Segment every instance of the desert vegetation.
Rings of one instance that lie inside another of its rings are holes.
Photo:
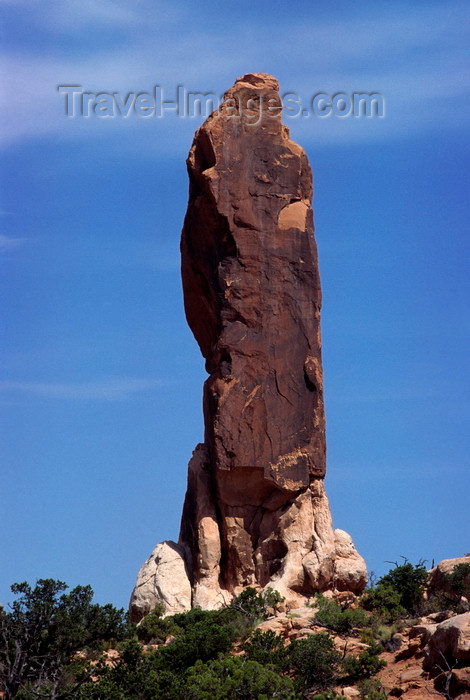
[[[262,593],[248,587],[226,607],[212,612],[195,608],[188,612],[164,617],[164,605],[156,608],[137,625],[130,623],[127,613],[112,606],[94,604],[91,586],[79,586],[68,592],[66,584],[50,579],[39,579],[34,587],[24,582],[12,584],[15,599],[9,608],[1,611],[0,685],[4,699],[27,700],[37,698],[92,700],[251,700],[315,698],[321,700],[341,697],[341,687],[355,686],[362,699],[377,700],[387,697],[381,684],[375,677],[386,664],[382,656],[385,651],[394,649],[394,641],[399,631],[427,612],[451,608],[457,612],[467,609],[469,564],[459,564],[445,577],[446,592],[431,593],[428,588],[428,575],[422,562],[416,565],[406,562],[396,566],[365,591],[361,598],[346,602],[319,594],[308,602],[310,613],[308,636],[290,639],[269,628],[269,620],[275,620],[283,600],[277,591],[269,589]],[[350,639],[357,639],[359,651],[349,651]]]

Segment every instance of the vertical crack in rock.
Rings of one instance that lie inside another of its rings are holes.
[[[189,201],[181,238],[182,276],[186,318],[205,359],[208,375],[203,392],[205,430],[204,443],[196,448],[188,468],[188,484],[177,548],[172,550],[171,576],[188,573],[192,604],[207,608],[220,606],[247,585],[273,586],[289,599],[330,588],[360,592],[368,580],[365,564],[344,531],[333,532],[328,502],[322,486],[326,468],[326,455],[320,327],[321,292],[312,211],[312,174],[305,152],[289,138],[289,131],[282,123],[278,80],[266,74],[246,74],[226,93],[223,108],[211,115],[197,131],[188,157]],[[175,581],[165,576],[160,562],[159,590],[168,604]],[[130,610],[135,620],[144,614],[133,596]],[[187,586],[178,584],[185,596],[179,607],[188,606]],[[165,558],[155,556],[148,561],[166,562]],[[144,595],[138,578],[139,599]]]

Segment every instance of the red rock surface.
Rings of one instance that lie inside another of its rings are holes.
[[[429,586],[431,591],[435,593],[444,592],[456,598],[456,592],[452,587],[450,579],[450,574],[452,574],[456,566],[464,566],[467,571],[466,576],[463,576],[461,581],[463,593],[470,589],[470,554],[462,557],[443,560],[430,570],[429,575]]]
[[[222,543],[221,584],[231,590],[238,586],[268,583],[281,568],[289,546],[282,534],[286,526],[277,527],[285,509],[325,475],[325,435],[320,328],[321,295],[316,245],[313,231],[311,170],[305,152],[289,138],[288,129],[282,125],[277,80],[264,74],[249,74],[238,80],[226,95],[226,108],[208,118],[196,134],[188,159],[190,186],[189,202],[181,240],[183,288],[187,320],[204,355],[209,376],[204,387],[205,444],[207,449],[206,473],[210,473]],[[192,551],[193,561],[200,559],[193,491],[189,485],[180,538]],[[243,116],[231,114],[231,106],[243,107]],[[298,588],[309,588],[304,576],[299,576]],[[312,549],[312,532],[304,535]]]
[[[246,585],[272,586],[291,599],[325,589],[361,591],[367,582],[366,566],[346,532],[333,530],[323,480],[325,473],[325,433],[320,330],[321,292],[312,211],[312,173],[304,150],[289,139],[289,130],[282,124],[278,81],[265,74],[248,74],[237,80],[226,96],[223,108],[209,117],[196,133],[187,163],[190,183],[188,207],[181,238],[182,276],[186,317],[204,357],[209,376],[204,385],[205,444],[197,446],[189,465],[187,490],[178,545],[183,554],[192,590],[192,605],[217,607]],[[159,555],[156,549],[146,564],[146,576],[138,579],[140,594],[147,589]],[[157,570],[156,579],[167,600],[171,592],[171,581],[165,582]]]
[[[277,490],[289,495],[308,486],[310,478],[325,476],[325,439],[319,315],[321,296],[311,205],[312,181],[310,166],[303,150],[289,139],[287,128],[262,106],[278,92],[277,80],[245,75],[227,94],[246,103],[250,94],[260,108],[254,125],[246,118],[214,114],[198,131],[188,159],[190,198],[181,241],[183,286],[187,319],[204,355],[209,376],[204,391],[206,438],[221,495],[232,505],[247,505],[247,494],[253,506],[260,506]]]

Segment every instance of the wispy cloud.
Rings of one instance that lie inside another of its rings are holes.
[[[137,395],[154,389],[162,385],[162,381],[157,379],[135,378],[124,378],[114,377],[85,382],[69,383],[28,382],[4,380],[0,382],[0,392],[11,395],[20,393],[39,396],[51,399],[74,400],[123,401],[127,400]]]
[[[0,234],[0,254],[7,253],[17,249],[25,243],[26,239],[24,238],[13,237]],[[0,214],[8,214],[8,212],[0,212]]]
[[[139,22],[139,8],[140,0],[102,0],[98,3],[94,0],[44,0],[40,3],[31,3],[31,0],[0,0],[0,4],[12,7],[28,7],[29,14],[38,19],[47,26],[48,30],[67,30],[76,31],[86,26],[100,24],[109,27],[132,23]]]
[[[294,133],[320,144],[351,142],[384,141],[429,131],[462,126],[470,105],[470,70],[468,65],[466,20],[469,5],[458,0],[444,5],[398,6],[384,10],[376,6],[334,20],[315,20],[315,12],[307,13],[301,24],[294,18],[283,22],[283,35],[292,38],[288,60],[271,52],[271,33],[254,41],[251,28],[235,16],[231,27],[237,38],[236,51],[227,51],[227,35],[209,30],[197,10],[188,4],[184,23],[178,22],[170,7],[126,0],[99,3],[75,0],[51,0],[46,4],[47,14],[36,18],[44,32],[79,33],[85,23],[111,29],[118,23],[126,28],[126,41],[115,37],[91,45],[85,41],[68,54],[52,47],[39,54],[33,46],[30,53],[8,53],[4,56],[6,97],[4,122],[0,129],[0,138],[6,146],[19,140],[55,135],[60,138],[120,138],[124,148],[130,142],[134,150],[141,144],[145,150],[174,150],[195,129],[195,120],[181,119],[170,113],[162,119],[70,119],[65,116],[64,97],[57,92],[58,84],[81,84],[85,90],[110,92],[151,91],[155,84],[163,85],[172,99],[178,84],[184,84],[188,90],[221,92],[228,87],[228,82],[247,70],[265,70],[279,76],[283,91],[297,91],[305,104],[318,91],[334,92],[377,91],[384,95],[387,115],[382,119],[364,120],[331,118],[286,120]]]
[[[102,0],[98,3],[94,0],[57,0],[53,0],[48,3],[47,14],[49,21],[53,23],[57,29],[71,28],[75,31],[91,25],[104,25],[108,27],[126,25],[130,23],[141,23],[141,19],[139,11],[139,0],[130,1],[126,0]]]
[[[191,8],[186,6],[183,0],[177,4],[169,0],[158,0],[158,2],[149,2],[149,0],[102,0],[98,3],[94,0],[0,0],[0,4],[12,7],[28,7],[28,17],[33,19],[47,32],[55,32],[59,31],[71,35],[81,31],[85,27],[104,30],[122,26],[127,30],[133,27],[148,26],[150,22],[157,21],[161,23],[171,21],[177,22],[186,17]]]

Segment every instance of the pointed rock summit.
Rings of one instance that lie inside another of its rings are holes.
[[[198,605],[204,608],[218,607],[247,586],[274,587],[290,601],[329,589],[362,592],[367,580],[366,566],[346,532],[333,529],[324,484],[326,458],[320,327],[321,292],[312,211],[312,173],[304,150],[290,139],[288,128],[281,123],[282,110],[277,79],[265,74],[248,74],[234,82],[220,109],[212,114],[197,131],[187,162],[190,183],[189,202],[181,238],[182,274],[186,318],[205,359],[208,375],[203,394],[205,429],[204,444],[197,446],[189,463],[187,488],[178,543],[160,543],[140,571],[131,600],[132,619],[138,620],[161,600],[169,613]]]

